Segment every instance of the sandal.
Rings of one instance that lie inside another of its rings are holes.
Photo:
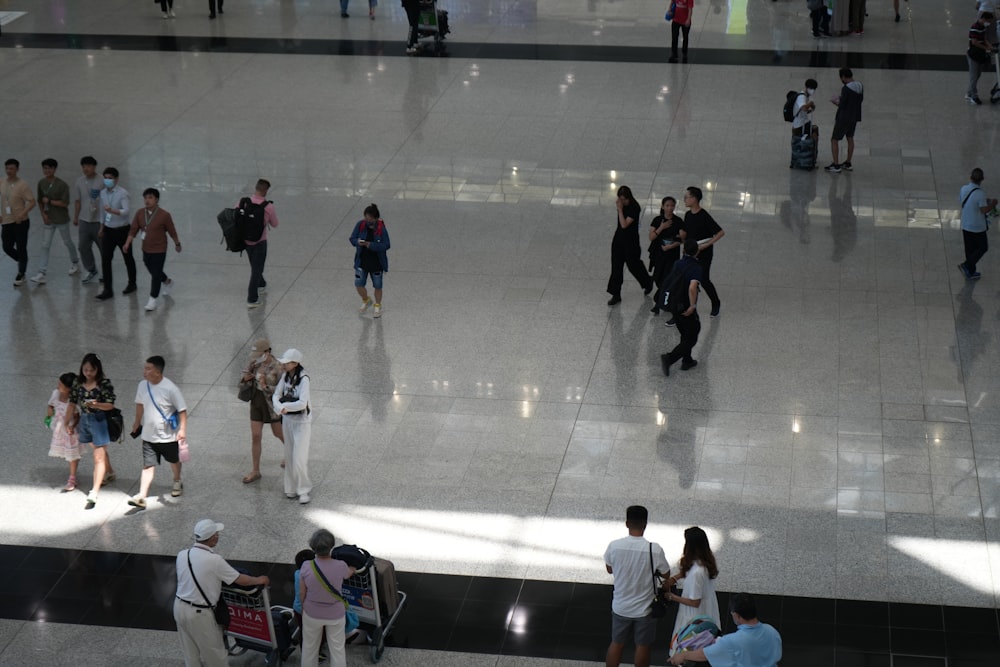
[[[242,484],[249,484],[259,480],[263,477],[260,472],[254,472],[242,478]]]
[[[61,493],[71,492],[76,489],[76,477],[72,475],[68,479],[65,486],[61,491]]]

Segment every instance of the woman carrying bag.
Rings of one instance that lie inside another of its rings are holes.
[[[308,544],[315,553],[315,559],[304,562],[300,571],[300,587],[299,594],[302,601],[302,667],[317,667],[321,640],[325,628],[329,657],[329,666],[334,667],[346,667],[345,638],[345,622],[348,606],[342,595],[342,582],[355,573],[355,568],[342,561],[334,559],[330,555],[335,543],[334,535],[324,528],[313,532]]]
[[[676,649],[677,634],[695,618],[699,616],[709,617],[721,629],[720,613],[715,588],[715,580],[718,575],[718,568],[705,531],[697,526],[684,530],[685,543],[680,563],[680,572],[667,580],[668,587],[676,584],[682,588],[682,595],[670,593],[668,597],[679,604],[671,642],[671,650]]]

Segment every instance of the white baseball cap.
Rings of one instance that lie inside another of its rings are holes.
[[[224,529],[224,524],[215,522],[214,520],[208,519],[203,519],[198,522],[194,529],[194,538],[198,541],[204,541],[209,539]]]
[[[285,351],[278,359],[281,364],[292,362],[301,363],[303,358],[302,353],[296,349],[292,348]]]

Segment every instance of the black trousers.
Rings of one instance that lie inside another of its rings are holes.
[[[965,252],[965,266],[970,274],[976,273],[976,266],[988,250],[988,239],[987,232],[972,232],[963,230],[963,237]]]
[[[668,354],[668,364],[675,363],[678,359],[686,363],[693,361],[691,354],[693,348],[697,342],[701,328],[700,319],[696,310],[691,316],[677,315],[675,319],[678,332],[680,335],[680,341]]]
[[[818,36],[822,34],[830,35],[830,22],[831,18],[826,8],[825,8],[810,11],[810,16],[812,20],[812,30],[813,36]]]
[[[720,307],[721,303],[716,289],[710,278],[710,273],[712,257],[703,258],[699,256],[698,261],[702,269],[702,279],[700,284],[711,301],[712,306],[712,310],[716,310]]]
[[[216,11],[221,14],[223,11],[223,0],[209,0],[210,16],[214,17],[216,15]]]
[[[256,244],[247,246],[246,251],[251,269],[250,281],[248,285],[248,294],[247,299],[248,303],[257,303],[259,289],[266,286],[266,281],[263,275],[267,254],[267,241],[265,240]]]
[[[690,29],[690,26],[682,25],[675,21],[671,22],[671,36],[672,34],[671,44],[672,56],[676,58],[678,54],[678,49],[679,33],[683,32],[683,40],[682,51],[684,56],[687,56],[688,50],[688,41]]]
[[[169,9],[172,9],[173,5],[173,0],[159,0],[161,9],[165,14]]]
[[[419,4],[415,3],[407,3],[403,5],[406,12],[409,28],[407,47],[412,47],[416,45],[418,38],[418,31],[420,12]]]
[[[623,247],[612,244],[612,267],[607,289],[608,293],[615,297],[620,297],[621,289],[624,279],[624,269],[626,265],[630,272],[646,291],[654,284],[641,258],[641,253],[637,244],[633,247]]]
[[[164,271],[166,257],[166,253],[149,253],[143,252],[143,262],[151,276],[150,297],[157,298],[160,292],[161,284],[166,282],[168,278]]]
[[[112,263],[116,249],[120,249],[123,256],[127,272],[129,286],[136,283],[136,265],[130,244],[128,252],[124,248],[130,229],[129,226],[113,228],[104,227],[100,250],[101,254],[103,281],[103,291],[107,293],[113,291],[113,276]]]
[[[27,252],[27,244],[30,225],[30,220],[27,219],[21,222],[4,224],[0,229],[0,235],[3,251],[18,264],[18,274],[26,274],[28,257]]]

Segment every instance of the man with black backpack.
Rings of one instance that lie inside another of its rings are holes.
[[[669,377],[670,366],[678,360],[682,360],[681,370],[688,370],[697,365],[697,361],[692,358],[691,353],[697,342],[701,327],[696,307],[702,274],[702,269],[696,257],[699,251],[698,241],[690,238],[684,241],[684,256],[675,265],[665,282],[668,290],[665,297],[667,310],[675,317],[677,329],[681,337],[680,341],[669,353],[661,355],[661,363],[664,374]]]
[[[236,205],[244,219],[241,224],[243,227],[245,248],[251,268],[251,273],[248,287],[247,308],[252,309],[263,305],[258,295],[266,290],[266,281],[263,274],[267,253],[267,227],[276,228],[279,223],[272,202],[266,199],[271,183],[267,180],[262,178],[257,181],[254,194],[250,197],[245,197]]]

